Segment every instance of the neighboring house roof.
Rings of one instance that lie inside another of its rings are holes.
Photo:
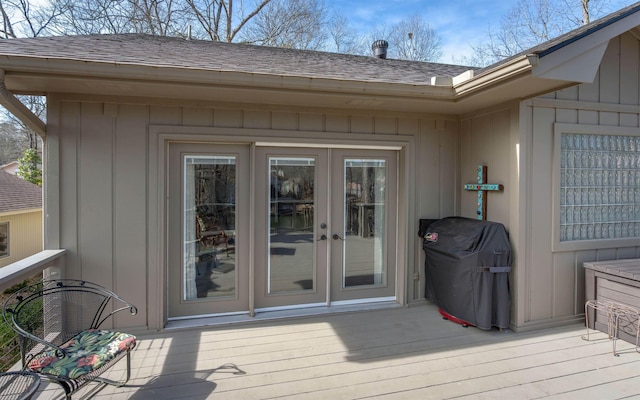
[[[19,93],[67,93],[112,96],[134,96],[203,101],[223,101],[309,107],[353,108],[357,109],[458,114],[471,112],[494,105],[535,96],[593,80],[610,39],[628,31],[638,34],[640,2],[592,23],[483,69],[452,65],[278,48],[135,34],[43,37],[0,40],[0,70],[4,72],[4,81],[9,91]]]
[[[16,175],[18,167],[19,167],[19,162],[17,161],[13,161],[6,164],[0,166],[0,170],[13,175]]]
[[[42,188],[34,184],[24,180],[18,177],[0,170],[0,213],[6,213],[30,209],[37,209],[42,207]]]

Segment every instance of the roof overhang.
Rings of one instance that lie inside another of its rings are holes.
[[[638,31],[639,19],[635,8],[601,24],[597,24],[581,33],[546,49],[539,53],[540,61],[539,65],[534,71],[534,75],[543,78],[554,79],[584,83],[593,82],[610,40],[623,34],[629,32],[638,37]]]
[[[530,98],[581,83],[593,81],[611,39],[629,31],[638,37],[638,18],[634,12],[606,24],[559,42],[554,46],[514,57],[492,67],[475,73],[471,71],[454,78],[425,77],[424,84],[414,84],[346,79],[318,78],[289,75],[283,75],[128,63],[104,62],[17,54],[0,56],[0,65],[5,72],[4,84],[12,94],[39,94],[64,93],[90,95],[143,97],[182,100],[261,104],[268,105],[378,111],[429,113],[461,115],[508,102]]]
[[[532,72],[539,61],[536,56],[530,55],[514,61],[478,76],[469,75],[447,84],[434,84],[412,85],[388,82],[366,82],[355,80],[324,79],[226,71],[210,71],[194,69],[50,59],[18,56],[1,56],[0,63],[5,67],[5,85],[15,94],[33,94],[68,93],[107,96],[153,97],[202,101],[220,101],[242,103],[255,103],[288,106],[315,107],[426,113],[462,114],[511,100],[529,97],[568,86],[567,82],[533,76]]]

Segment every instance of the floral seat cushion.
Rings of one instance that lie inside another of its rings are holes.
[[[70,379],[76,379],[99,369],[122,353],[134,349],[136,342],[136,337],[130,334],[104,330],[92,329],[81,332],[59,347],[65,350],[65,357],[61,358],[57,357],[54,349],[48,350],[39,354],[29,362],[28,368],[35,372],[63,377]]]

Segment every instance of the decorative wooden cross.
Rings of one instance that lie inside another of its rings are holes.
[[[480,165],[477,169],[477,184],[465,184],[463,189],[470,191],[478,191],[477,219],[482,220],[486,220],[487,208],[487,191],[501,191],[505,188],[500,184],[490,184],[486,183],[487,179],[487,166]]]

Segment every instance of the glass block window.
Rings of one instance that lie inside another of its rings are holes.
[[[640,137],[632,136],[584,134],[563,134],[561,135],[560,218],[560,242],[587,240],[614,239],[640,237]]]

